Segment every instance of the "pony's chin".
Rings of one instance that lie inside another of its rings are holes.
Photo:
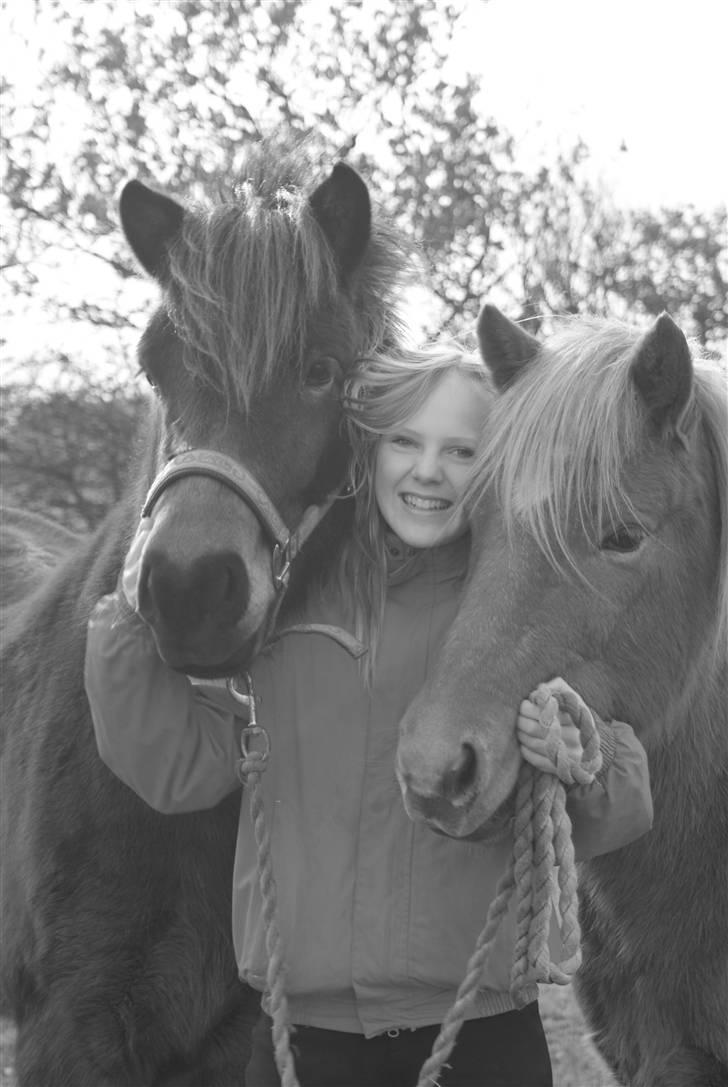
[[[515,791],[489,818],[474,830],[458,837],[465,840],[484,843],[497,842],[511,835],[514,821]]]
[[[255,638],[244,639],[231,650],[230,639],[221,647],[209,646],[202,647],[163,643],[155,638],[159,655],[166,664],[174,670],[199,679],[212,679],[225,678],[238,675],[248,669],[260,648],[259,640]]]
[[[408,789],[403,788],[403,802],[408,815],[414,822],[423,822],[436,833],[456,839],[487,843],[501,840],[511,831],[515,802],[515,790],[489,815],[484,815],[484,806],[478,802],[478,793],[474,793],[470,801],[463,805],[454,806],[444,799],[419,796]]]

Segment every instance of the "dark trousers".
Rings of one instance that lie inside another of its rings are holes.
[[[359,1034],[297,1026],[292,1032],[292,1049],[300,1087],[415,1087],[422,1066],[429,1055],[439,1030],[437,1026],[392,1031],[369,1039]],[[441,1087],[552,1087],[551,1064],[537,1003],[520,1010],[464,1022],[446,1067],[437,1079]],[[271,1034],[271,1018],[262,1014],[253,1032],[252,1053],[246,1074],[246,1087],[281,1087],[275,1064]]]

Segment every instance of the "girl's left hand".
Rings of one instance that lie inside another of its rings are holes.
[[[541,723],[539,709],[529,700],[523,700],[520,705],[517,718],[517,735],[522,757],[530,764],[540,771],[556,774],[556,767],[547,752],[546,734],[547,728]],[[566,749],[570,763],[574,764],[582,762],[583,748],[579,730],[568,713],[560,710],[558,714],[561,740]],[[556,680],[556,684],[564,682]]]

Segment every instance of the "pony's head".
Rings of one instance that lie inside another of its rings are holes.
[[[141,338],[139,363],[158,393],[159,410],[150,477],[171,457],[171,468],[158,479],[143,508],[154,519],[143,554],[138,589],[139,612],[153,631],[160,654],[172,667],[201,675],[230,673],[245,665],[257,648],[286,583],[289,562],[302,535],[319,519],[344,478],[348,451],[340,430],[342,382],[357,358],[400,334],[393,298],[405,265],[397,238],[373,219],[367,186],[355,171],[341,163],[323,180],[316,178],[302,146],[285,153],[264,143],[254,148],[229,196],[211,207],[185,207],[133,180],[121,194],[121,219],[125,235],[139,262],[161,287],[163,301]]]
[[[509,817],[520,760],[515,730],[518,705],[542,680],[563,676],[600,715],[630,721],[647,748],[669,742],[686,718],[686,707],[711,680],[725,651],[728,608],[728,429],[725,376],[718,367],[693,358],[684,334],[665,313],[645,333],[614,321],[572,320],[543,344],[487,305],[478,325],[481,351],[499,389],[468,493],[474,534],[471,567],[459,612],[428,682],[402,721],[397,769],[409,813],[456,837],[493,832]]]

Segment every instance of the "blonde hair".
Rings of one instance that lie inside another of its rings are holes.
[[[373,677],[387,591],[388,560],[386,538],[389,529],[378,508],[374,488],[377,449],[381,437],[398,429],[413,415],[419,411],[446,375],[456,371],[482,384],[488,391],[492,388],[489,372],[479,358],[454,341],[441,341],[421,349],[381,354],[362,360],[345,385],[343,398],[346,429],[353,449],[348,480],[355,496],[354,529],[342,551],[337,570],[337,586],[353,622],[355,635],[369,648],[362,662],[366,680],[369,684]]]

